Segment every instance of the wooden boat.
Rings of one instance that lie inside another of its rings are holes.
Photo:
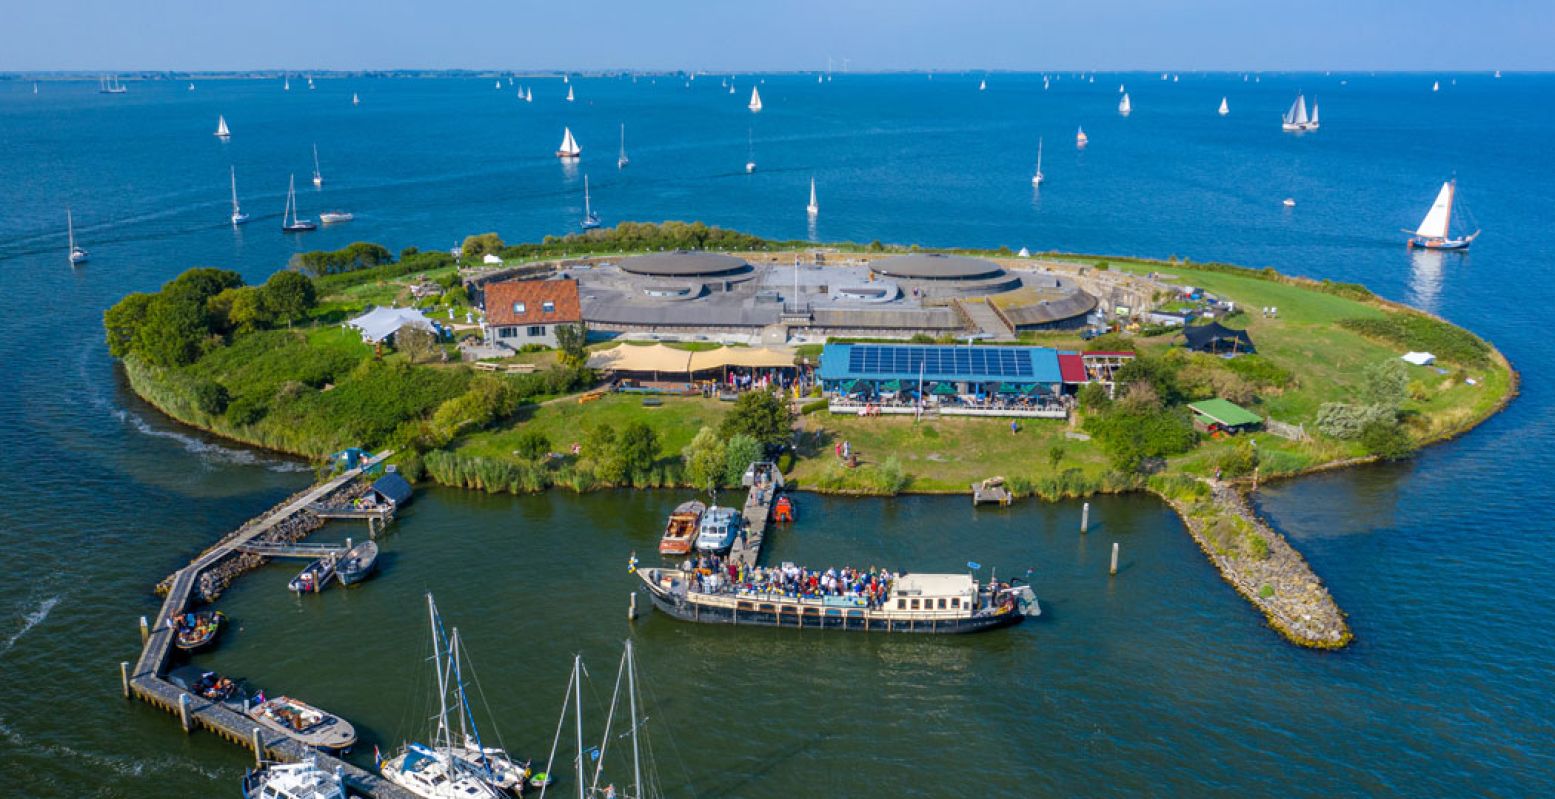
[[[555,154],[559,158],[567,159],[578,158],[581,153],[581,148],[573,136],[569,127],[564,128],[564,139]]]
[[[356,741],[356,732],[349,722],[299,700],[283,696],[267,700],[249,709],[247,715],[272,731],[278,732],[305,745],[328,751],[343,751],[350,748]]]
[[[226,617],[221,611],[208,610],[184,614],[176,619],[175,645],[179,650],[190,652],[203,648],[213,642],[219,633]]]
[[[682,503],[675,508],[668,518],[664,534],[659,545],[659,552],[664,555],[684,555],[690,552],[701,518],[707,508],[702,502],[693,500]]]
[[[341,558],[336,567],[336,577],[342,585],[351,585],[365,580],[374,570],[379,552],[379,548],[376,542],[368,540],[354,545]]]
[[[876,602],[857,595],[818,595],[775,592],[747,585],[733,585],[719,575],[706,576],[673,568],[650,568],[637,570],[656,608],[679,620],[698,622],[821,629],[938,634],[968,633],[1017,624],[1029,616],[1041,615],[1037,598],[1029,586],[1006,583],[981,584],[968,574],[905,574],[894,578]]]
[[[289,589],[296,593],[316,593],[321,592],[335,575],[336,563],[334,557],[327,557],[316,560],[309,564],[296,576],[288,584]]]
[[[1479,234],[1479,230],[1454,238],[1451,231],[1451,223],[1455,206],[1456,180],[1451,180],[1444,183],[1426,216],[1414,231],[1404,230],[1410,235],[1408,246],[1412,248],[1417,246],[1429,249],[1452,250],[1466,250]]]

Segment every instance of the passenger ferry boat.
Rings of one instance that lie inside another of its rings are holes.
[[[704,552],[723,552],[728,550],[743,530],[744,518],[736,508],[714,506],[705,512],[701,517],[695,544],[697,550]]]
[[[649,568],[637,570],[657,609],[685,621],[768,626],[915,633],[967,633],[1016,624],[1031,616],[1040,616],[1040,605],[1030,586],[996,582],[984,586],[967,574],[904,574],[894,580],[878,604],[856,595],[798,595],[730,585],[716,575],[709,577],[675,568]]]
[[[685,555],[691,551],[698,529],[699,523],[706,509],[703,503],[694,500],[679,504],[669,516],[664,534],[659,545],[659,552],[664,555]]]

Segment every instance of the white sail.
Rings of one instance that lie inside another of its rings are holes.
[[[1125,93],[1125,86],[1124,84],[1120,84],[1118,91],[1121,94]]]
[[[1439,81],[1433,81],[1432,92],[1438,92],[1440,87]]]
[[[1311,127],[1317,127],[1319,123],[1319,111],[1318,104],[1314,101],[1310,118],[1309,123]]]
[[[564,138],[557,152],[558,156],[565,157],[576,157],[581,153],[581,149],[570,130],[570,128],[564,128]]]
[[[1427,214],[1415,231],[1416,236],[1428,239],[1448,239],[1449,226],[1452,208],[1454,189],[1451,182],[1444,182],[1436,198]]]
[[[1083,126],[1078,128],[1076,136],[1076,141],[1077,147],[1085,147],[1088,142],[1088,137],[1083,130]]]
[[[621,123],[620,148],[618,158],[618,168],[624,168],[629,162],[624,145],[624,123]]]
[[[289,81],[289,77],[283,77],[283,91],[289,91],[290,87]]]
[[[360,104],[359,96],[354,92],[351,101],[354,106]]]
[[[527,102],[532,102],[533,98],[532,92],[532,88],[526,89],[525,100]]]
[[[235,167],[229,167],[231,186],[232,212],[234,217],[240,215],[240,207],[237,195],[235,181]]]
[[[569,84],[568,93],[566,97],[566,102],[575,102],[575,97],[573,89]]]
[[[810,191],[809,202],[807,206],[807,213],[812,216],[817,215],[819,209],[816,191],[815,180],[812,176],[810,183]]]
[[[216,137],[226,138],[230,137],[230,130],[223,116],[219,114],[218,121],[218,126],[214,134]]]
[[[1124,116],[1128,116],[1131,112],[1131,104],[1129,96],[1125,91],[1118,105],[1118,112]]]
[[[1037,187],[1045,180],[1045,176],[1042,171],[1042,160],[1043,140],[1039,136],[1039,147],[1037,157],[1035,170],[1032,179],[1032,184]]]
[[[317,187],[321,186],[323,181],[319,164],[318,153],[316,144],[314,144],[313,149],[314,169],[312,179],[313,184]]]
[[[759,112],[763,107],[762,101],[759,94],[759,90],[755,87],[753,87],[751,98],[748,107],[752,112]]]
[[[1217,112],[1219,115],[1224,116],[1229,114],[1229,110],[1227,98],[1223,97]]]
[[[1294,103],[1290,112],[1289,112],[1287,121],[1294,124],[1305,124],[1309,122],[1308,114],[1303,94],[1299,95]]]
[[[981,80],[979,86],[979,91],[985,91],[987,87],[986,80]]]

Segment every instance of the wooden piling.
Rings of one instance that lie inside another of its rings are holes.
[[[191,732],[191,725],[189,711],[189,695],[186,693],[180,693],[178,699],[180,721],[183,731],[187,734]]]
[[[1112,547],[1110,570],[1110,575],[1116,575],[1118,570],[1119,550],[1119,542],[1113,542]]]
[[[637,613],[637,592],[634,590],[629,596],[628,622],[635,620]]]
[[[149,640],[150,634],[150,628],[148,620],[146,616],[142,615],[139,620],[139,624],[143,647],[144,647]]]
[[[257,726],[252,729],[252,743],[255,754],[255,769],[263,768],[263,748],[261,738],[261,729]]]
[[[1088,531],[1089,507],[1090,508],[1089,502],[1084,502],[1082,508],[1082,517],[1080,525],[1080,532],[1083,534]]]
[[[130,699],[131,695],[130,684],[128,674],[129,665],[128,661],[120,661],[121,681],[121,685],[123,694],[125,699]]]

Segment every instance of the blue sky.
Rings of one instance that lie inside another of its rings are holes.
[[[113,0],[8,1],[0,17],[0,70],[269,69],[384,69],[393,68],[805,70],[823,68],[829,56],[857,71],[913,69],[1452,70],[1555,68],[1555,0],[1079,0],[873,0],[799,0],[773,3],[748,0],[437,0],[315,0],[284,2],[162,0],[145,4]]]

